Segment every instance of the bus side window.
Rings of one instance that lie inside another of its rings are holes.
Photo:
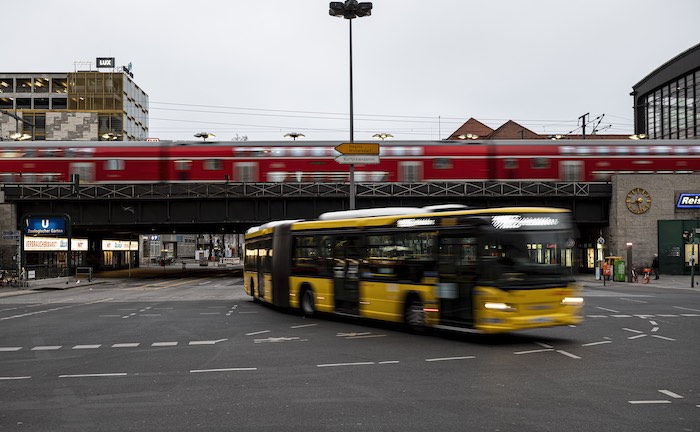
[[[334,262],[333,261],[333,238],[330,236],[321,236],[318,243],[318,247],[316,264],[319,270],[319,274],[325,276],[331,276],[332,274]]]

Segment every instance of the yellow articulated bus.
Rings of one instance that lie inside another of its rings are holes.
[[[475,209],[446,205],[420,208],[392,208],[355,210],[327,213],[312,221],[275,221],[247,230],[245,241],[244,288],[254,301],[268,303],[281,308],[294,308],[309,316],[318,312],[347,315],[391,322],[404,323],[412,328],[430,328],[485,333],[498,333],[534,328],[577,324],[582,321],[583,300],[580,288],[571,277],[572,251],[574,234],[569,210],[527,207]]]

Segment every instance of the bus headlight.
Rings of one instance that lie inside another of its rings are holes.
[[[562,305],[571,306],[582,306],[584,303],[584,299],[581,297],[565,297],[561,302]]]
[[[484,305],[485,309],[491,310],[495,310],[509,312],[515,311],[515,309],[509,305],[505,303],[497,302],[486,302]]]

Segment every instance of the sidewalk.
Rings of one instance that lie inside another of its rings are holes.
[[[608,289],[613,289],[616,287],[650,287],[676,289],[692,289],[700,291],[700,275],[696,274],[694,278],[695,286],[691,288],[691,275],[661,275],[657,281],[652,277],[648,284],[643,284],[640,276],[638,283],[616,282],[605,280],[605,287],[602,280],[596,280],[594,275],[579,275],[575,276],[576,281],[582,284],[585,288]]]

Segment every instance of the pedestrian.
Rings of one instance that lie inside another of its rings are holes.
[[[659,280],[659,261],[658,254],[654,254],[654,258],[651,265],[652,271],[653,272],[655,276],[655,280]]]

